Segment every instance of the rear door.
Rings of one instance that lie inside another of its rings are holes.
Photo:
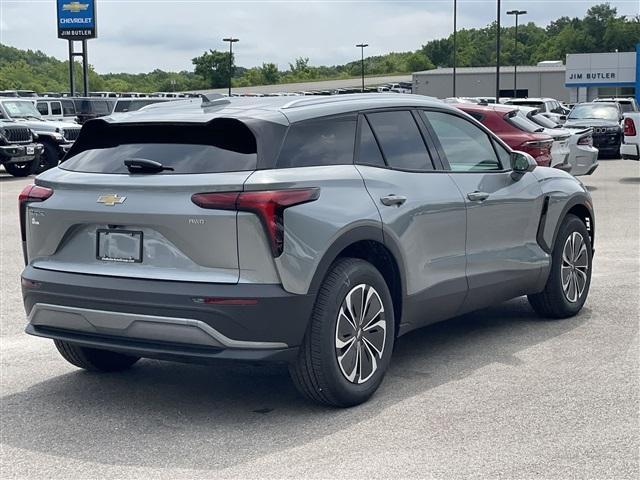
[[[465,273],[465,208],[464,201],[456,185],[446,173],[437,170],[438,164],[428,150],[429,141],[414,112],[407,110],[368,112],[360,118],[357,163],[367,189],[378,209],[382,218],[385,241],[398,246],[404,263],[401,267],[406,273],[406,300],[403,321],[409,323],[400,327],[407,329],[434,322],[455,315],[468,291]]]
[[[509,162],[509,152],[482,129],[467,118],[447,112],[424,111],[423,115],[438,145],[438,151],[452,179],[465,197],[467,216],[466,249],[467,262],[466,269],[469,286],[469,294],[463,307],[464,311],[474,310],[527,292],[536,284],[542,267],[548,264],[548,255],[541,249],[536,240],[537,229],[540,219],[543,201],[541,189],[535,176],[529,172],[518,179],[512,177]]]
[[[203,282],[236,283],[239,277],[236,213],[234,209],[204,209],[193,203],[191,196],[196,193],[241,191],[244,182],[255,169],[257,159],[255,138],[239,121],[222,127],[172,125],[143,127],[123,126],[93,132],[97,138],[88,142],[91,132],[83,131],[70,157],[57,168],[38,177],[38,184],[53,189],[53,195],[44,202],[30,204],[26,213],[27,254],[30,264],[37,268],[96,275]],[[123,163],[132,159],[156,161],[173,170],[131,173]]]

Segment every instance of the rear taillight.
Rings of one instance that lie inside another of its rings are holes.
[[[213,209],[246,211],[256,214],[260,219],[266,231],[274,257],[278,257],[283,252],[284,228],[283,211],[289,207],[313,201],[319,198],[320,188],[309,188],[245,192],[218,192],[194,194],[191,198],[194,203],[202,208]]]
[[[55,192],[51,188],[39,186],[32,184],[24,187],[20,193],[18,198],[19,208],[19,215],[21,234],[21,238],[24,243],[26,240],[26,207],[28,203],[37,202],[41,202],[49,198]],[[26,254],[26,250],[23,251],[25,258],[25,264],[27,261]]]
[[[624,120],[624,135],[629,137],[634,136],[638,133],[637,132],[635,124],[632,118],[628,117],[627,116]]]
[[[523,143],[523,147],[524,146],[531,148],[536,148],[542,150],[549,150],[550,152],[553,142],[553,140],[536,140],[532,141],[528,141]]]
[[[579,138],[577,144],[580,145],[584,145],[593,146],[593,136],[590,134],[583,136]]]

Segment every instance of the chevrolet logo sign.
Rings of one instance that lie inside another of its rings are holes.
[[[126,196],[119,196],[116,194],[108,194],[106,195],[102,195],[97,198],[97,203],[101,203],[108,206],[113,206],[116,204],[122,204],[126,200]]]
[[[89,4],[81,3],[77,1],[74,1],[69,3],[62,6],[63,11],[69,11],[73,13],[78,13],[78,12],[87,10],[89,6]]]

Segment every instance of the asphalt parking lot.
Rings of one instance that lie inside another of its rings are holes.
[[[0,173],[1,247],[0,392],[1,478],[312,478],[638,478],[640,437],[639,417],[640,217],[640,162],[604,159],[593,176],[581,178],[593,194],[596,211],[596,251],[590,296],[580,316],[559,322],[538,319],[524,298],[413,332],[399,340],[386,381],[370,402],[348,410],[325,409],[306,402],[297,394],[284,369],[275,367],[182,365],[144,359],[125,374],[91,374],[73,368],[59,356],[51,341],[26,336],[19,284],[22,262],[16,200],[19,192],[30,179],[15,179]]]

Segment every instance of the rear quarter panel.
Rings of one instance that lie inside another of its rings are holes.
[[[364,186],[364,182],[354,165],[334,165],[330,166],[305,167],[256,171],[245,183],[245,191],[293,188],[320,187],[320,196],[316,201],[287,208],[284,214],[285,235],[283,252],[275,261],[277,270],[283,286],[289,293],[306,294],[309,290],[315,274],[321,261],[332,245],[343,235],[354,229],[364,226],[373,227],[382,231],[380,216]],[[243,253],[241,248],[240,257]]]

